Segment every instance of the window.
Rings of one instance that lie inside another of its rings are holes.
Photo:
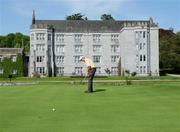
[[[64,67],[57,67],[57,75],[63,75],[64,73]]]
[[[36,69],[38,73],[43,74],[45,73],[45,68],[43,67],[37,67]]]
[[[62,45],[56,45],[56,52],[59,53],[64,53],[64,47],[66,46]]]
[[[36,33],[36,40],[45,40],[45,33]]]
[[[143,49],[145,49],[146,45],[146,43],[143,43]]]
[[[101,45],[93,45],[93,52],[100,52],[101,50]]]
[[[98,34],[93,34],[93,42],[96,42],[94,43],[99,42],[100,42],[100,36],[102,35]]]
[[[34,39],[34,34],[32,33],[30,38],[32,42]]]
[[[136,31],[135,34],[135,38],[138,39],[139,33],[138,35],[138,31]]]
[[[111,42],[119,42],[118,37],[120,36],[118,35],[111,35]]]
[[[146,32],[144,30],[143,32],[143,38],[147,37],[146,36]]]
[[[74,70],[75,74],[81,75],[82,73],[82,67],[75,67],[75,72]]]
[[[3,59],[3,56],[1,54],[0,57],[0,63]]]
[[[93,62],[96,63],[100,63],[100,60],[101,56],[93,56]]]
[[[142,66],[140,66],[140,73],[142,73]]]
[[[15,69],[13,69],[12,72],[12,74],[17,74],[17,70]]]
[[[48,45],[48,51],[51,51],[51,45]]]
[[[33,44],[30,45],[31,47],[32,52],[34,49],[34,45]]]
[[[146,61],[146,56],[144,54],[143,59],[143,61]]]
[[[80,56],[74,56],[74,61],[75,63],[79,63],[80,61],[79,60]]]
[[[74,37],[74,41],[77,42],[81,42],[82,40],[82,34],[75,34]]]
[[[136,66],[136,71],[139,71],[139,66]]]
[[[37,62],[43,62],[44,60],[44,56],[37,56]]]
[[[97,74],[101,74],[101,67],[96,67],[96,72]]]
[[[142,61],[142,55],[140,55],[140,61]]]
[[[11,57],[12,61],[12,62],[16,62],[16,58],[18,58],[14,55]]]
[[[111,52],[114,53],[118,52],[119,50],[119,45],[111,45]]]
[[[64,56],[56,56],[56,63],[64,63]]]
[[[83,46],[81,45],[75,45],[74,49],[75,53],[82,53],[83,51]]]
[[[3,74],[3,70],[4,69],[0,68],[0,74]]]
[[[139,48],[141,51],[142,49],[142,43],[140,43]]]
[[[118,72],[118,67],[111,67],[111,74],[117,74]]]
[[[111,56],[111,62],[116,63],[114,62],[118,62],[119,56]]]
[[[56,34],[56,42],[64,42],[64,34]]]
[[[51,34],[48,34],[48,40],[51,41]]]
[[[36,51],[44,51],[45,49],[45,44],[37,44],[36,47]]]
[[[146,73],[146,66],[144,66],[143,69],[143,73]]]

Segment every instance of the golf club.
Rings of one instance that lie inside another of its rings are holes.
[[[80,84],[82,84],[86,78],[88,76],[84,76],[84,78],[80,80]]]

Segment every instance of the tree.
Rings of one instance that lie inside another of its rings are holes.
[[[81,13],[74,14],[66,17],[66,20],[88,20],[88,18],[87,17],[84,17],[84,15],[81,14]],[[83,17],[84,17],[84,18]]]
[[[160,66],[161,74],[170,73],[180,73],[180,32],[177,32],[176,34],[171,30],[166,30],[160,29],[160,60]]]
[[[101,20],[104,20],[102,21],[107,20],[116,20],[109,14],[105,14],[101,15]]]
[[[6,47],[10,47],[11,49],[13,47],[15,43],[14,44],[15,34],[11,33],[7,35],[5,40],[6,42],[5,43]]]
[[[9,48],[18,48],[22,47],[22,43],[23,44],[26,52],[30,51],[29,50],[30,40],[29,36],[24,35],[21,33],[14,33],[16,34],[12,33],[7,34],[9,35],[4,36],[0,36],[0,48],[6,48],[4,47]]]

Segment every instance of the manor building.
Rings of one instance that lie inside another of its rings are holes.
[[[111,75],[117,75],[119,74],[124,75],[126,70],[137,73],[137,76],[146,76],[150,75],[155,76],[159,76],[159,41],[158,24],[153,22],[152,17],[148,20],[122,20],[118,21],[114,20],[108,20],[104,21],[98,20],[37,20],[36,21],[34,11],[33,16],[32,23],[30,27],[30,53],[29,72],[29,76],[33,76],[35,72],[43,76],[80,75],[84,74],[86,69],[84,65],[79,62],[79,57],[83,55],[88,57],[92,59],[97,69],[96,75],[106,75],[105,69],[109,69],[111,71]]]

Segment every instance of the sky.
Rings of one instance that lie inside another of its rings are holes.
[[[180,0],[0,0],[0,35],[6,35],[10,33],[20,32],[26,35],[29,35],[29,28],[32,21],[32,12],[34,8],[36,15],[36,19],[64,20],[66,16],[71,15],[75,13],[81,13],[86,16],[87,16],[89,20],[99,20],[102,14],[110,14],[117,20],[148,20],[151,16],[155,22],[158,23],[160,28],[164,28],[166,29],[173,28],[175,32],[180,31]]]

